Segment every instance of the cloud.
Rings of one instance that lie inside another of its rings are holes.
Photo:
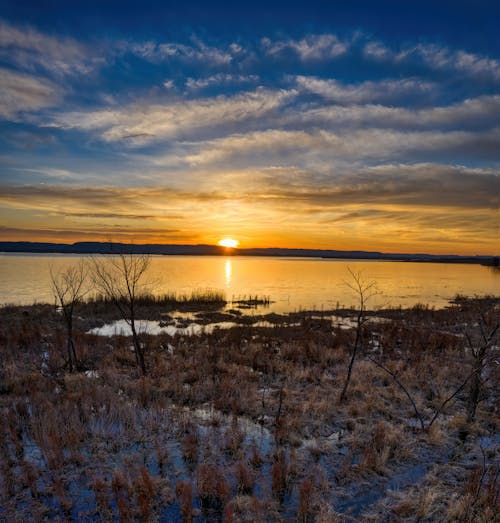
[[[365,57],[372,60],[391,62],[395,64],[409,62],[420,63],[434,70],[441,71],[452,71],[470,76],[500,80],[500,61],[488,57],[458,49],[456,50],[435,44],[421,44],[406,46],[399,51],[395,51],[380,41],[370,41],[365,44],[363,51]]]
[[[488,77],[496,79],[500,79],[500,61],[472,53],[461,50],[453,50],[433,44],[420,44],[412,48],[406,49],[397,55],[396,60],[405,60],[413,55],[422,60],[425,64],[434,69],[452,70],[469,75]]]
[[[500,117],[500,95],[482,96],[461,101],[450,105],[416,109],[368,103],[370,99],[397,97],[397,93],[425,93],[432,90],[432,84],[411,79],[345,84],[336,81],[300,76],[296,78],[300,89],[267,89],[260,87],[253,91],[210,97],[199,97],[191,100],[173,99],[164,100],[146,97],[127,104],[94,110],[55,113],[46,120],[38,119],[41,125],[63,129],[77,129],[93,133],[106,142],[120,142],[134,147],[166,140],[195,140],[200,136],[242,134],[241,129],[269,131],[300,132],[291,130],[299,128],[303,132],[320,135],[320,130],[338,135],[339,140],[347,142],[343,149],[348,148],[348,142],[356,143],[364,130],[372,142],[384,134],[393,142],[393,136],[404,141],[391,147],[402,151],[418,149],[417,142],[429,137],[435,141],[424,148],[436,150],[439,143],[445,146],[450,143],[451,131],[455,132],[453,141],[457,141],[463,132],[466,141],[472,142],[472,133],[477,133],[479,142],[497,141],[496,126]],[[299,93],[305,90],[314,91],[335,99],[313,104],[303,104]],[[232,80],[233,76],[216,75],[202,79],[187,81],[192,89],[208,85],[212,82]],[[446,131],[441,135],[423,134],[430,129]],[[180,147],[177,154],[183,155],[186,148]],[[491,129],[490,139],[484,133],[486,129]],[[381,152],[388,148],[381,142]],[[311,143],[307,137],[305,143]],[[387,130],[394,129],[394,134]]]
[[[21,241],[25,240],[32,241],[34,237],[38,241],[98,241],[129,242],[136,243],[140,237],[140,243],[150,242],[159,243],[171,241],[175,242],[180,240],[187,242],[195,241],[198,239],[196,235],[187,233],[183,233],[174,229],[165,229],[126,227],[114,225],[107,225],[95,226],[91,229],[87,228],[80,228],[73,225],[66,228],[59,227],[45,228],[29,228],[0,226],[0,233],[4,241]]]
[[[126,141],[131,144],[140,145],[156,140],[178,138],[200,129],[213,129],[218,126],[238,123],[259,118],[277,109],[297,93],[292,90],[281,90],[271,91],[260,88],[255,91],[242,93],[231,96],[220,96],[187,101],[157,103],[147,100],[118,108],[84,112],[72,112],[55,115],[49,126],[65,129],[79,129],[87,131],[98,131],[102,139],[109,142]]]
[[[272,40],[266,37],[261,40],[261,46],[265,54],[269,56],[276,57],[288,52],[294,52],[302,62],[309,62],[329,60],[337,58],[345,54],[349,49],[350,43],[342,41],[334,34],[312,34],[299,39]]]
[[[224,73],[218,73],[211,76],[200,78],[187,78],[185,84],[188,89],[193,90],[199,90],[213,85],[230,84],[255,83],[259,81],[259,76],[255,75],[247,75]]]
[[[172,209],[180,202],[206,201],[223,200],[225,196],[216,192],[207,192],[203,193],[184,191],[177,191],[173,189],[160,187],[132,187],[128,188],[103,186],[53,185],[46,184],[26,185],[5,185],[1,185],[0,204],[11,208],[49,212],[56,215],[81,216],[85,214],[94,215],[102,214],[102,209],[106,209],[106,213],[110,216],[130,217],[145,216],[159,218],[172,216]]]
[[[153,62],[159,62],[171,60],[178,60],[182,62],[207,64],[213,66],[218,66],[229,65],[233,59],[231,46],[228,50],[220,48],[206,45],[201,39],[193,38],[193,45],[189,45],[172,42],[157,42],[153,41],[141,42],[120,42],[117,47],[123,53],[129,52],[146,60]]]
[[[233,162],[238,160],[247,165],[258,165],[263,161],[268,163],[307,166],[321,163],[326,166],[333,161],[342,159],[354,162],[363,159],[383,159],[403,157],[410,153],[437,153],[466,152],[471,156],[500,158],[500,129],[481,133],[458,131],[402,131],[386,129],[362,129],[335,133],[323,130],[270,130],[231,135],[223,138],[190,144],[194,151],[190,154],[185,152],[184,161],[193,166],[205,166],[225,161]]]
[[[45,177],[50,178],[70,180],[77,180],[82,178],[82,173],[72,171],[65,169],[45,167],[39,168],[28,168],[16,169],[23,172],[34,173],[41,175]]]
[[[0,58],[5,61],[27,71],[32,71],[42,68],[57,75],[80,74],[87,74],[98,65],[103,64],[103,58],[83,44],[71,38],[47,35],[29,26],[15,26],[5,21],[0,21]]]
[[[394,59],[395,55],[386,45],[381,42],[377,41],[368,41],[363,48],[363,52],[366,57],[377,60],[389,60]]]
[[[437,87],[435,84],[428,82],[411,78],[398,80],[367,81],[356,84],[346,84],[333,79],[324,79],[312,76],[304,76],[300,75],[295,77],[295,82],[298,88],[317,94],[328,100],[348,104],[361,104],[385,101],[393,102],[406,96],[411,95],[416,96],[431,95],[436,91]]]
[[[226,195],[215,192],[180,191],[165,187],[120,187],[81,185],[18,185],[2,184],[0,188],[0,205],[4,210],[1,233],[4,238],[9,234],[13,239],[26,238],[60,238],[68,237],[118,240],[120,238],[142,242],[150,240],[159,243],[169,241],[200,242],[200,232],[208,227],[214,220],[214,203],[218,203],[218,214],[224,218],[231,209],[225,209]],[[24,219],[25,223],[36,221],[36,227],[19,228],[19,216],[28,217]],[[192,208],[197,208],[197,213],[193,215]]]
[[[189,165],[204,165],[235,157],[260,155],[270,153],[281,156],[285,150],[294,150],[300,155],[304,149],[316,148],[326,145],[328,138],[320,134],[316,136],[310,134],[305,131],[290,131],[271,129],[271,130],[251,132],[243,134],[235,134],[223,138],[192,144],[194,148],[200,148],[195,154],[187,155],[183,158]]]
[[[332,124],[337,127],[346,125],[358,127],[375,126],[383,128],[456,128],[460,129],[475,128],[486,128],[497,125],[500,117],[500,95],[491,95],[467,99],[447,106],[439,106],[421,109],[414,109],[406,107],[395,107],[377,104],[356,104],[348,106],[336,105],[325,105],[300,111],[295,114],[289,113],[283,117],[284,122],[297,125],[301,124],[318,125]]]
[[[237,201],[241,204],[258,202],[273,206],[281,202],[293,203],[295,212],[300,212],[301,207],[316,206],[334,210],[336,205],[351,204],[415,205],[444,208],[449,207],[498,210],[499,201],[498,185],[500,181],[500,173],[493,169],[474,169],[462,166],[428,163],[412,164],[386,164],[373,167],[363,167],[349,173],[341,174],[332,173],[318,177],[306,170],[298,170],[294,167],[251,169],[226,171],[230,177],[224,177],[224,172],[215,180],[207,181],[212,190],[203,189],[201,183],[198,191],[183,190],[166,187],[113,187],[39,184],[35,185],[21,185],[3,184],[0,188],[0,204],[11,208],[36,210],[71,216],[87,214],[94,215],[107,214],[121,217],[134,216],[159,218],[176,214],[179,207],[206,204],[212,206],[216,203],[232,202]],[[245,191],[241,191],[241,182],[250,176]],[[204,171],[200,176],[205,177]]]
[[[19,118],[21,113],[36,111],[54,105],[60,100],[62,93],[60,89],[48,80],[38,78],[25,74],[2,68],[0,68],[0,118],[11,120],[15,120]]]
[[[490,237],[493,231],[492,224],[492,213],[487,210],[469,209],[460,208],[459,210],[434,208],[404,207],[377,205],[373,206],[348,206],[341,211],[330,214],[319,220],[322,225],[343,225],[351,223],[371,228],[378,227],[387,227],[388,222],[399,228],[404,228],[407,232],[411,230],[425,231],[425,234],[430,235],[432,231],[441,230],[443,238],[446,230],[461,229],[461,234],[476,235],[479,242],[482,236]],[[453,240],[449,233],[447,241]],[[348,210],[352,207],[356,210]]]
[[[6,142],[15,147],[27,150],[35,150],[39,148],[48,148],[56,144],[57,140],[55,136],[49,133],[44,132],[37,128],[35,131],[19,131],[15,130],[11,132],[5,132],[3,136]],[[16,118],[10,114],[9,119]]]
[[[363,168],[354,173],[338,176],[332,176],[330,180],[316,185],[296,184],[289,188],[283,179],[268,179],[266,194],[276,200],[296,200],[296,207],[302,206],[316,209],[335,209],[340,205],[371,205],[388,206],[392,205],[403,206],[409,209],[417,207],[444,209],[450,208],[481,209],[490,213],[491,219],[498,211],[499,199],[498,188],[500,181],[500,174],[492,170],[471,169],[461,166],[454,166],[439,164],[423,163],[419,164],[391,164],[370,168]]]
[[[416,205],[441,209],[448,207],[479,209],[494,211],[498,209],[500,175],[499,171],[491,168],[471,168],[462,166],[428,163],[418,163],[416,164],[386,164],[362,169],[357,173],[350,176],[341,177],[342,197],[347,198],[352,197],[354,201],[366,203],[374,201],[404,205]]]

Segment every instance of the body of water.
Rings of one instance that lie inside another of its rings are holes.
[[[420,302],[436,307],[443,307],[458,293],[469,296],[489,294],[500,295],[500,271],[478,265],[320,259],[257,257],[177,256],[153,256],[146,280],[155,282],[151,290],[158,293],[170,291],[189,293],[195,289],[215,289],[224,291],[228,300],[256,295],[268,295],[273,302],[268,310],[279,312],[296,311],[302,309],[330,309],[338,306],[355,306],[357,302],[356,296],[346,283],[353,282],[348,270],[361,273],[364,280],[374,282],[379,293],[368,302],[369,309],[380,306],[410,306]],[[83,257],[76,255],[5,254],[0,254],[0,304],[30,304],[34,302],[54,303],[50,277],[50,268],[57,272],[79,261]]]

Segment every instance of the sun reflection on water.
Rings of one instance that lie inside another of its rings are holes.
[[[232,261],[228,258],[225,262],[225,278],[226,286],[229,287],[231,283],[232,275]]]

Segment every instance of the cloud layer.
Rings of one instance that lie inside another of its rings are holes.
[[[358,33],[305,33],[299,36],[273,35],[245,40],[190,36],[186,38],[78,38],[0,21],[0,117],[2,124],[0,188],[1,235],[37,239],[132,237],[137,241],[217,241],[219,235],[239,234],[243,245],[269,245],[369,249],[446,252],[492,253],[497,249],[500,182],[500,58],[436,43],[390,43]]]

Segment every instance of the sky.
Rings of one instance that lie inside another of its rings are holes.
[[[214,244],[224,237],[236,238],[242,247],[289,247],[445,254],[499,254],[500,142],[500,4],[496,1],[421,1],[196,2],[13,1],[0,0],[0,241],[109,241],[143,243]]]

